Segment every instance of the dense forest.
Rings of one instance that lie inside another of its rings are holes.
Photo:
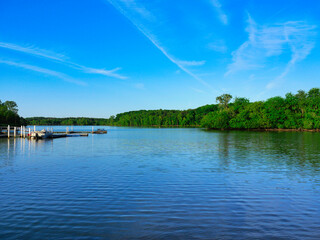
[[[300,89],[296,94],[288,93],[283,97],[278,96],[262,101],[251,102],[246,98],[234,98],[229,94],[224,94],[216,98],[217,104],[207,105],[195,109],[183,110],[144,110],[121,113],[116,116],[112,116],[108,119],[82,118],[28,118],[29,124],[44,125],[99,125],[122,126],[151,127],[203,127],[211,129],[320,129],[320,88],[314,88],[306,92]]]
[[[213,129],[320,129],[320,88],[313,88],[307,92],[300,90],[295,94],[287,93],[284,98],[279,96],[271,98],[265,101],[250,102],[247,98],[235,98],[232,102],[232,96],[229,94],[224,94],[216,98],[217,104],[203,106],[195,109],[191,109],[183,111],[171,110],[166,110],[136,111],[119,114],[115,117],[108,118],[108,124],[116,126],[161,126],[166,127],[170,126],[189,127],[203,127]]]
[[[1,99],[0,102],[0,126],[4,126],[8,125],[17,126],[24,125],[26,124],[26,120],[18,115],[18,108],[17,104],[13,101],[6,101],[2,103]]]
[[[198,127],[200,124],[194,124],[194,118],[199,122],[201,121],[202,117],[208,113],[217,109],[216,105],[208,105],[192,110],[187,110],[183,111],[177,110],[147,110],[135,111],[123,113],[118,114],[116,117],[112,116],[108,119],[98,118],[87,118],[83,117],[75,118],[60,118],[40,117],[36,117],[26,118],[26,119],[30,125],[98,125],[123,126],[154,127],[162,126],[165,127]]]
[[[75,125],[108,125],[109,122],[108,119],[98,118],[75,117],[69,118],[62,118],[44,117],[33,117],[29,118],[25,119],[27,120],[29,125],[68,125],[66,126]]]

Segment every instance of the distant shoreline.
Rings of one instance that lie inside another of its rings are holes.
[[[166,110],[162,109],[154,110],[140,110],[121,113],[107,118],[65,117],[67,118],[39,117],[25,118],[29,125],[63,125],[67,126],[74,125],[94,125],[144,127],[202,127],[208,129],[248,130],[261,131],[305,131],[318,132],[320,128],[320,88],[312,88],[307,92],[300,90],[295,94],[287,93],[284,98],[279,96],[270,98],[265,101],[260,101],[250,102],[249,99],[236,97],[232,102],[231,94],[226,94],[216,97],[217,104],[212,104],[199,107],[194,109],[182,110]]]
[[[257,129],[259,128],[245,129],[240,129],[232,128],[226,129],[210,128],[206,128],[199,126],[182,126],[174,125],[166,126],[162,125],[162,126],[157,125],[147,126],[125,126],[105,125],[35,125],[38,126],[63,126],[67,127],[72,126],[83,126],[83,127],[87,126],[104,127],[104,126],[111,127],[116,127],[135,128],[195,128],[197,129],[202,128],[211,131],[247,131],[266,132],[320,132],[320,129],[290,129],[280,128],[282,129],[274,128],[268,128],[262,129],[264,128]]]

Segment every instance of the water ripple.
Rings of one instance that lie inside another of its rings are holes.
[[[316,133],[212,132],[203,131],[199,129],[148,129],[110,128],[108,135],[96,135],[85,138],[57,139],[53,141],[0,140],[0,239],[7,239],[320,239],[320,152],[319,148],[320,136]]]

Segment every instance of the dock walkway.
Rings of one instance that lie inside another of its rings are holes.
[[[31,138],[31,134],[36,131],[36,127],[35,125],[32,131],[29,127],[28,130],[25,126],[15,127],[9,125],[5,127],[4,126],[0,126],[0,138],[14,138],[18,137],[25,138]],[[54,132],[52,128],[51,127],[51,132],[53,133],[49,138],[54,138],[75,137],[84,137],[89,135],[90,134],[107,134],[107,130],[101,129],[94,130],[94,127],[92,127],[92,131],[69,131],[69,127],[66,127],[66,131],[64,132],[60,131]]]

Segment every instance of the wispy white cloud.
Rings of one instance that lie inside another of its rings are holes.
[[[205,64],[206,62],[205,60],[199,61],[185,61],[177,60],[178,63],[182,65],[187,67],[188,66],[201,66]]]
[[[66,61],[66,59],[67,59],[65,55],[42,49],[37,48],[32,46],[21,46],[16,44],[3,42],[0,42],[0,47],[8,49],[25,53],[53,60],[60,61]]]
[[[86,85],[86,83],[81,81],[76,80],[67,75],[63,73],[40,67],[23,63],[19,62],[9,61],[0,59],[0,63],[12,66],[29,70],[47,75],[53,76],[63,80],[67,82],[73,83],[78,85],[82,85],[82,86]]]
[[[116,73],[117,71],[121,70],[121,68],[117,68],[110,70],[100,69],[90,68],[82,66],[80,66],[83,71],[87,73],[91,73],[103,75],[120,79],[127,79],[127,77]]]
[[[224,12],[222,9],[222,6],[220,2],[218,1],[220,0],[211,0],[212,5],[213,5],[217,12],[219,19],[223,24],[227,25],[228,23],[228,17]]]
[[[138,7],[137,1],[133,0],[105,0],[112,5],[125,17],[142,33],[145,37],[173,63],[184,72],[190,76],[204,85],[208,87],[212,88],[208,83],[199,77],[188,69],[186,65],[191,66],[187,64],[194,61],[188,61],[178,60],[175,56],[171,55],[161,43],[155,34],[153,34],[149,27],[148,29],[145,24],[141,23],[147,19],[150,23],[156,23],[154,15],[152,20],[144,18],[144,14],[141,14],[141,9],[144,9],[144,11],[148,11],[143,7]],[[128,7],[128,3],[130,3],[130,6],[134,5],[135,7]],[[194,63],[198,63],[195,60]],[[136,10],[139,9],[139,11]]]
[[[118,2],[122,3],[127,9],[131,9],[133,11],[137,13],[142,17],[150,21],[154,21],[155,19],[155,18],[151,12],[146,9],[143,5],[137,3],[136,0],[119,0]],[[117,1],[111,0],[114,3],[112,4],[117,4]]]
[[[14,51],[21,52],[32,55],[37,57],[41,57],[46,59],[55,61],[75,69],[82,71],[86,73],[97,74],[120,79],[125,79],[128,78],[115,72],[119,70],[122,68],[116,68],[111,70],[92,68],[81,65],[73,62],[69,60],[68,59],[65,55],[42,49],[31,46],[21,46],[16,44],[10,43],[0,42],[0,48],[2,48],[9,49]]]
[[[216,52],[224,53],[227,52],[228,49],[224,41],[222,40],[217,40],[213,42],[211,42],[206,46],[210,49]]]
[[[305,59],[310,53],[314,46],[316,33],[315,30],[316,26],[307,24],[306,22],[300,21],[291,21],[279,24],[259,26],[249,15],[248,20],[248,25],[246,29],[248,33],[248,40],[241,45],[237,50],[232,53],[233,57],[233,62],[228,67],[227,75],[243,70],[252,70],[264,67],[268,58],[274,56],[278,56],[286,52],[286,50],[291,51],[291,57],[284,69],[275,79],[267,84],[266,88],[271,89],[283,81],[285,77],[295,65],[297,63]]]
[[[262,55],[261,50],[261,46],[256,46],[257,44],[256,36],[257,34],[257,25],[249,15],[248,21],[248,25],[246,29],[248,33],[248,40],[243,43],[237,50],[232,53],[233,58],[232,56],[233,63],[228,66],[228,70],[226,74],[225,73],[226,76],[232,73],[234,73],[241,70],[246,70],[255,69],[263,66],[257,62],[260,62],[258,61],[257,61],[257,57]]]

